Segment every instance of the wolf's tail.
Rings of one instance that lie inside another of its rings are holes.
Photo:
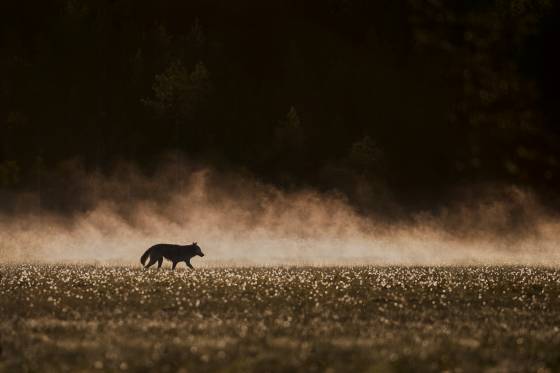
[[[142,265],[145,265],[145,263],[148,258],[149,257],[152,250],[152,247],[148,248],[145,253],[141,256],[140,260]]]

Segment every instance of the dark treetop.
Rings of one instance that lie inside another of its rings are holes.
[[[344,192],[357,206],[383,210],[389,200],[414,209],[438,204],[463,185],[499,184],[528,186],[549,197],[559,185],[560,62],[556,50],[560,29],[558,2],[533,0],[507,1],[335,0],[237,0],[232,2],[213,0],[40,0],[33,1],[7,0],[0,2],[0,201],[5,209],[13,192],[43,188],[44,208],[62,208],[69,200],[56,195],[54,186],[77,166],[84,171],[109,172],[117,160],[130,161],[148,174],[156,169],[166,151],[179,151],[185,158],[225,169],[245,170],[265,181],[287,188],[306,186]]]

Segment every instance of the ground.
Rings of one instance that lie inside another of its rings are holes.
[[[259,371],[377,371],[382,372],[417,371],[542,371],[560,371],[560,269],[528,267],[331,267],[202,268],[194,270],[144,270],[139,268],[67,265],[26,265],[0,264],[0,371],[147,371],[213,371],[236,372]]]

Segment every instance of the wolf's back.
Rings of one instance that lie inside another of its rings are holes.
[[[147,260],[150,255],[151,252],[153,248],[153,246],[149,248],[148,248],[145,253],[141,256],[140,260],[142,265],[145,265],[146,260]]]

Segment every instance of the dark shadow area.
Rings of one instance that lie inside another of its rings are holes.
[[[306,0],[240,0],[233,3],[214,0],[115,1],[79,0],[7,1],[0,4],[0,67],[3,77],[0,83],[0,209],[16,209],[14,195],[35,195],[42,209],[66,211],[87,209],[73,180],[79,179],[85,189],[89,175],[110,174],[124,162],[149,177],[177,153],[191,162],[226,172],[233,170],[287,190],[306,188],[343,194],[360,212],[384,214],[391,219],[402,212],[435,211],[461,196],[470,186],[519,187],[531,189],[554,210],[560,206],[558,198],[560,152],[558,122],[560,118],[556,45],[559,33],[558,4],[544,0],[427,2],[416,0]]]

